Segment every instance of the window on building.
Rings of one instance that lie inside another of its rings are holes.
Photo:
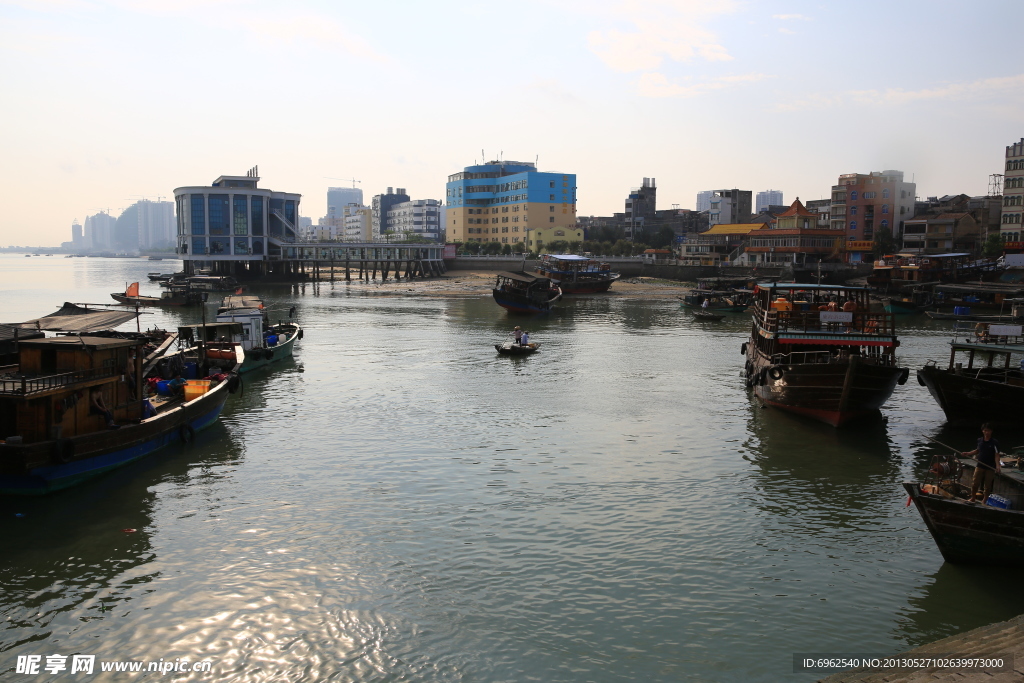
[[[884,214],[888,214],[889,212],[889,205],[887,204],[883,204],[881,213]]]
[[[851,191],[850,194],[850,200],[857,200],[857,195],[858,195],[857,191]]]
[[[851,206],[848,212],[852,215],[857,215],[858,211],[858,207],[856,206]]]
[[[228,195],[212,194],[208,196],[208,216],[211,235],[226,235],[230,234],[229,225],[228,202]],[[213,251],[214,246],[211,242],[211,253],[223,253],[225,250],[218,252]]]
[[[554,181],[550,181],[549,184],[550,188],[554,188],[555,187],[555,183]]]
[[[245,195],[235,195],[233,199],[234,209],[234,216],[233,222],[235,235],[248,235],[247,211],[248,207],[248,197]]]
[[[852,221],[849,223],[849,227],[850,231],[856,231],[857,229],[857,225],[856,221]]]
[[[554,223],[556,217],[552,216],[548,218],[550,223]]]
[[[883,219],[880,223],[880,228],[884,229],[888,229],[889,228],[889,224],[888,220]]]
[[[884,188],[886,189],[883,189],[882,194],[884,199],[888,199],[890,196],[890,191],[888,188]]]
[[[190,199],[191,203],[191,233],[194,235],[205,235],[206,231],[205,220],[205,211],[204,207],[205,199],[203,194],[193,194]],[[197,252],[193,250],[193,254],[203,254],[205,250],[205,239],[202,243],[202,251]]]
[[[549,206],[549,210],[550,212],[554,212],[555,208],[554,206]]]

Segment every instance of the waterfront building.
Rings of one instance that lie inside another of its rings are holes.
[[[99,251],[110,250],[113,246],[114,231],[116,224],[116,219],[105,211],[86,217],[84,227],[84,241],[86,250]]]
[[[977,250],[983,241],[981,227],[969,212],[951,212],[932,215],[919,215],[904,222],[901,252],[909,253],[936,254],[955,252],[964,252],[971,253]]]
[[[540,250],[544,244],[554,240],[582,241],[583,231],[576,223],[576,174],[537,171],[535,163],[510,161],[491,161],[485,164],[465,167],[463,172],[450,175],[446,187],[447,212],[445,238],[452,242],[498,242],[504,244],[522,244],[531,249]]]
[[[657,189],[655,179],[644,177],[641,186],[632,188],[625,201],[624,224],[627,238],[639,241],[644,241],[638,238],[645,232],[645,228],[655,217],[657,213],[656,203]]]
[[[830,197],[825,199],[810,200],[805,203],[806,209],[818,215],[817,227],[825,229],[832,227],[830,214],[832,201]]]
[[[711,207],[711,200],[714,195],[713,189],[708,191],[701,191],[697,193],[696,210],[698,212],[709,212]]]
[[[768,222],[754,223],[728,224],[719,224],[701,233],[691,233],[686,235],[680,249],[680,257],[683,265],[698,265],[717,266],[723,263],[735,263],[744,252],[744,243],[748,240],[748,236],[760,230],[768,230],[770,226]]]
[[[843,233],[834,229],[818,227],[818,214],[807,210],[797,198],[786,212],[778,216],[774,225],[768,230],[761,230],[751,233],[744,249],[747,264],[810,266],[821,261],[837,261],[842,259],[843,249]]]
[[[83,250],[85,244],[83,236],[83,226],[78,223],[77,219],[75,219],[72,225],[72,238],[71,243],[73,249],[79,251]]]
[[[726,223],[741,223],[748,222],[752,215],[751,209],[752,205],[752,192],[735,189],[728,189],[714,190],[710,202],[710,226]]]
[[[1024,214],[1024,137],[1018,142],[1006,146],[1003,185],[1003,195],[1000,225],[1000,233],[1007,251],[1016,253],[1024,250],[1024,224],[1021,219]]]
[[[903,171],[886,170],[867,174],[852,173],[841,175],[832,189],[830,217],[833,229],[843,230],[847,242],[846,249],[848,262],[855,263],[870,260],[876,229],[885,228],[890,231],[898,244],[902,237],[905,221],[914,216],[915,208],[916,184],[905,182]]]
[[[281,244],[294,242],[299,235],[297,220],[301,195],[258,188],[259,178],[253,170],[247,176],[219,176],[210,186],[185,186],[174,189],[177,218],[177,251],[186,260],[207,262],[263,260],[263,256],[280,254]]]
[[[386,235],[401,237],[419,237],[439,242],[444,240],[444,227],[441,221],[441,215],[443,208],[443,202],[435,199],[423,199],[401,202],[393,205],[388,212],[388,221],[389,229]]]
[[[755,213],[759,214],[770,206],[783,204],[783,192],[775,190],[767,190],[756,193]]]
[[[388,213],[395,204],[410,201],[410,197],[406,192],[405,188],[398,188],[394,191],[392,187],[388,187],[386,193],[375,195],[371,200],[372,236],[375,241],[380,238],[391,229]]]

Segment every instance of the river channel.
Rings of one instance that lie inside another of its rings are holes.
[[[696,323],[670,298],[644,300],[613,294],[571,298],[546,318],[511,318],[488,297],[380,296],[371,288],[337,283],[253,287],[280,318],[294,305],[305,332],[293,359],[247,377],[243,392],[230,398],[219,424],[199,434],[192,447],[173,447],[82,487],[40,499],[0,498],[0,679],[49,680],[13,673],[18,655],[92,654],[101,660],[210,660],[212,672],[168,675],[167,680],[268,681],[804,681],[818,676],[793,673],[793,653],[891,654],[1024,611],[1024,594],[995,582],[991,571],[945,565],[900,482],[922,475],[935,449],[925,435],[968,449],[976,434],[944,428],[942,413],[914,377],[896,391],[880,418],[839,430],[756,405],[739,377],[749,320],[740,314],[719,324]],[[65,301],[103,302],[125,287],[151,270],[176,270],[180,261],[1,255],[0,322],[20,321],[53,312]],[[900,319],[901,360],[912,368],[947,357],[951,325],[913,316]],[[492,348],[514,324],[524,324],[544,348],[531,358],[499,357]],[[170,327],[199,319],[199,309],[148,313],[141,325]],[[96,674],[92,680],[129,680],[128,674]]]

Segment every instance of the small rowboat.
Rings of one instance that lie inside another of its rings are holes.
[[[706,321],[715,321],[715,322],[723,320],[725,316],[708,312],[701,310],[694,310],[693,315],[696,319]]]
[[[505,355],[528,355],[538,351],[541,343],[529,343],[524,345],[520,345],[512,341],[508,341],[500,344],[495,344],[495,348],[498,353]]]

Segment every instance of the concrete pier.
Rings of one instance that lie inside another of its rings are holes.
[[[990,673],[982,671],[927,669],[876,671],[853,670],[834,674],[822,680],[818,683],[921,683],[939,681],[952,683],[957,682],[982,681],[986,683],[1007,683],[1024,681],[1024,614],[1013,619],[981,627],[936,641],[901,654],[896,657],[924,657],[953,654],[976,657],[1013,654],[1013,671]]]

